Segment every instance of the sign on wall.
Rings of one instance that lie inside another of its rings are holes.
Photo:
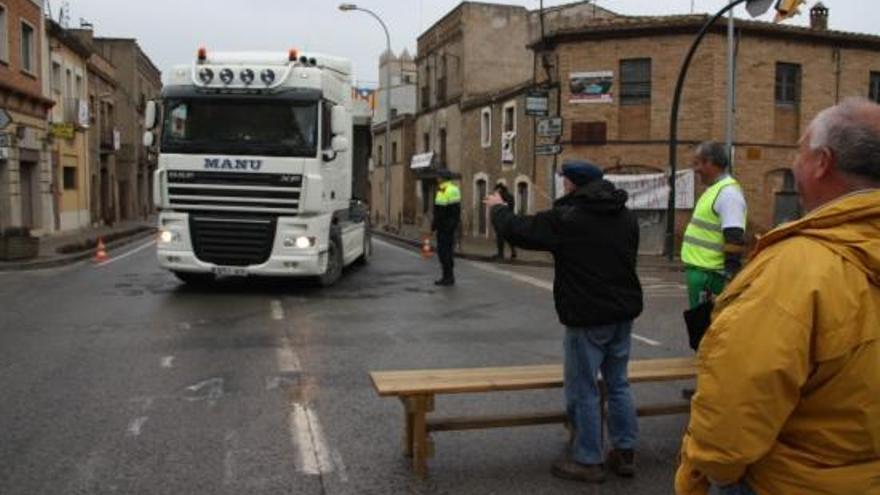
[[[548,115],[548,109],[549,103],[548,92],[544,90],[536,90],[535,89],[527,91],[525,102],[526,100],[525,111],[526,115],[533,116],[540,116],[542,117]]]
[[[49,130],[51,135],[57,138],[69,139],[73,139],[75,135],[75,131],[74,124],[70,122],[65,122],[61,123],[49,123]]]
[[[550,117],[537,120],[537,134],[541,137],[554,137],[561,136],[563,123],[562,117]]]
[[[570,73],[569,89],[571,94],[570,99],[570,103],[609,103],[613,102],[613,96],[612,92],[613,84],[613,71],[594,71],[592,72],[576,72]]]

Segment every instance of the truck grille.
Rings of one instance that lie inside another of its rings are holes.
[[[224,216],[190,215],[190,230],[195,254],[199,260],[223,266],[242,266],[263,264],[271,255],[276,229],[276,220],[272,217],[236,217]]]
[[[291,216],[298,214],[303,178],[298,174],[268,174],[213,172],[173,170],[168,172],[169,203],[173,209],[183,211],[242,211]]]

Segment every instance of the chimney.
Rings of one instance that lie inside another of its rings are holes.
[[[826,31],[828,28],[828,16],[829,10],[821,1],[815,4],[810,11],[810,25],[811,29],[819,31]]]

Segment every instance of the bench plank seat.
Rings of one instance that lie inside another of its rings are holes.
[[[566,422],[566,414],[559,412],[536,412],[525,414],[500,416],[428,418],[427,413],[434,411],[434,396],[438,394],[450,394],[558,388],[563,386],[563,366],[558,364],[502,367],[381,371],[371,372],[370,376],[377,394],[384,397],[398,397],[405,407],[404,452],[412,458],[414,472],[424,477],[427,473],[427,458],[432,454],[433,444],[428,433],[439,431],[451,431],[546,424]],[[628,374],[630,383],[651,382],[690,379],[696,377],[696,361],[694,357],[630,360]],[[689,402],[639,406],[638,416],[650,416],[689,412]],[[601,387],[603,405],[605,401],[604,387]]]

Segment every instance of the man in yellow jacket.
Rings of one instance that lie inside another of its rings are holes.
[[[716,484],[721,493],[771,495],[803,494],[880,495],[880,106],[866,100],[850,100],[819,113],[802,137],[793,170],[806,217],[779,227],[760,239],[751,260],[719,297],[710,327],[698,349],[699,370],[689,425],[683,441],[675,488],[678,495],[705,494]]]

